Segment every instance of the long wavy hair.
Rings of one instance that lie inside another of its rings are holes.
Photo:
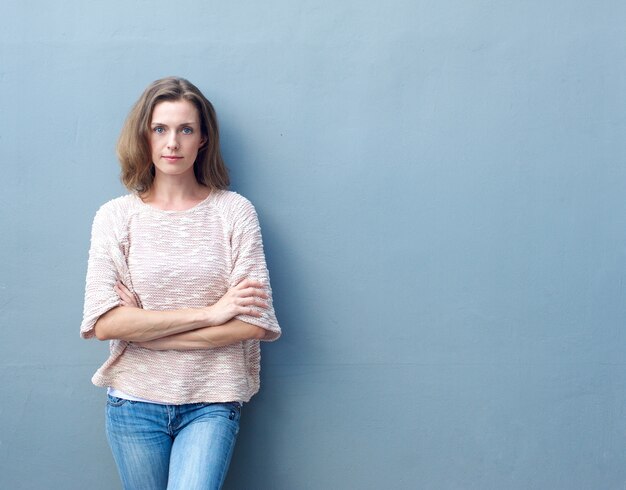
[[[155,169],[151,160],[150,137],[150,125],[154,108],[159,102],[185,100],[191,103],[197,108],[200,119],[202,136],[207,140],[199,150],[194,166],[194,172],[197,182],[210,188],[226,189],[230,183],[228,172],[221,155],[219,141],[219,131],[216,113],[211,103],[196,86],[184,78],[168,77],[154,81],[148,86],[131,110],[123,126],[117,145],[117,153],[121,168],[121,180],[128,189],[139,194],[144,194],[150,191],[154,181]]]

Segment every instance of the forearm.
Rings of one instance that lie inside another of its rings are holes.
[[[200,329],[204,327],[219,328],[215,332],[190,335],[176,340],[187,343],[215,342],[215,345],[206,345],[199,348],[219,347],[261,334],[251,329],[259,329],[252,325],[234,320],[237,315],[247,315],[257,317],[262,315],[260,309],[267,307],[265,300],[267,295],[262,288],[263,284],[257,281],[246,279],[231,288],[215,304],[202,308],[192,308],[160,311],[139,309],[134,296],[120,281],[113,288],[120,298],[121,305],[108,311],[99,318],[94,327],[96,336],[100,340],[118,339],[136,342],[146,342]],[[236,326],[235,331],[217,327],[228,327]],[[240,323],[248,326],[243,327]]]
[[[117,339],[138,342],[149,341],[202,328],[211,324],[207,309],[185,309],[162,311],[156,311],[124,306],[119,306],[107,312],[98,319],[95,326],[95,332],[98,339],[103,340]]]
[[[235,319],[233,319],[221,325],[201,328],[194,330],[167,336],[146,342],[139,342],[138,344],[143,347],[154,350],[194,350],[207,349],[226,346],[245,340],[256,339],[262,339],[265,335],[265,330],[252,324]]]

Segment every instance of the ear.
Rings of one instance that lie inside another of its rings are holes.
[[[207,136],[203,136],[200,143],[200,148],[201,148],[205,147],[208,143],[208,138]]]

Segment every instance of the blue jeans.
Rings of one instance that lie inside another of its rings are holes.
[[[107,437],[125,490],[200,490],[221,488],[230,462],[239,428],[241,406],[238,402],[224,403],[198,403],[182,405],[163,405],[132,401],[107,395],[106,420]]]

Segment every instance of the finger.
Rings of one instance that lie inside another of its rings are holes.
[[[235,286],[238,289],[245,289],[250,287],[261,288],[264,286],[262,282],[257,280],[251,279],[244,279]]]
[[[129,289],[125,286],[123,284],[118,288],[121,292],[124,299],[130,304],[136,306],[137,304],[136,299],[133,293],[131,293]]]
[[[239,301],[239,305],[244,306],[256,306],[262,308],[267,308],[268,306],[266,302],[260,299],[252,297],[248,298],[244,298]]]
[[[132,295],[131,291],[120,281],[117,282],[119,288],[128,295]]]
[[[132,298],[132,294],[131,292],[122,282],[118,281],[116,284],[117,288],[122,294],[126,299]]]
[[[256,310],[253,308],[248,308],[245,310],[247,310],[244,314],[248,316],[257,317],[261,317],[262,315],[262,313],[260,311]]]
[[[253,296],[265,299],[269,298],[268,297],[267,293],[262,289],[261,289],[254,287],[251,287],[244,289],[239,292],[242,297]]]
[[[268,306],[264,303],[259,301],[260,302],[255,302],[239,306],[238,308],[239,312],[237,314],[247,315],[257,317],[261,317],[264,313]]]
[[[125,292],[128,291],[125,287],[123,290],[120,286],[116,285],[114,289],[120,298],[121,299],[127,302],[131,302],[133,299],[132,295],[130,295],[130,293]]]

